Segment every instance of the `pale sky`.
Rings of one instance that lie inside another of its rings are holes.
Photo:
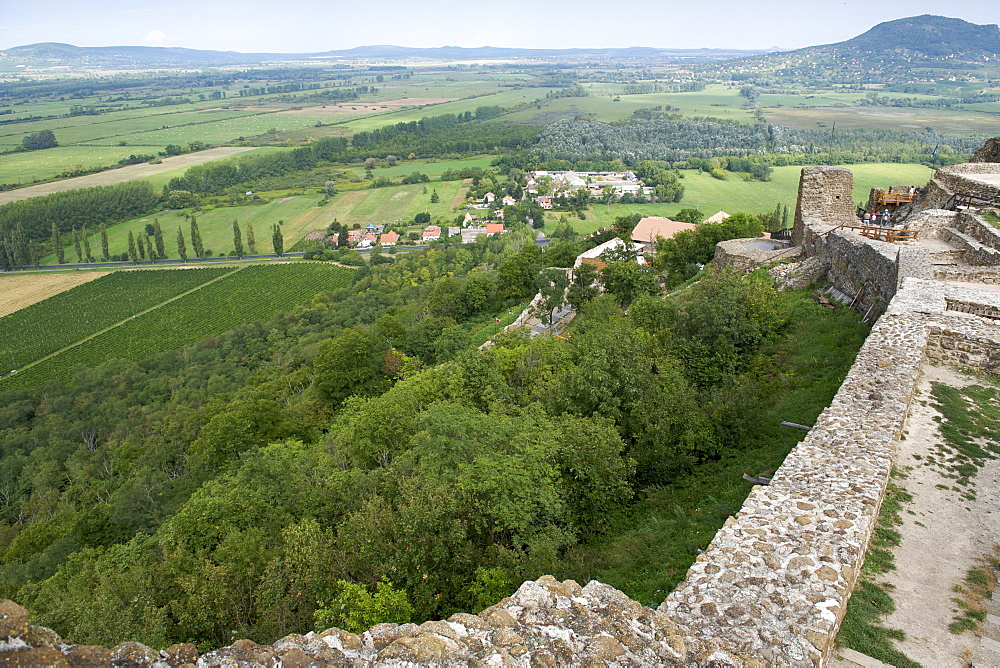
[[[826,3],[815,0],[634,0],[625,3],[606,0],[510,0],[494,3],[447,0],[374,1],[342,0],[155,0],[0,0],[0,49],[40,42],[60,42],[83,46],[146,45],[254,52],[295,53],[316,52],[367,45],[557,48],[643,46],[665,48],[794,48],[836,42],[851,38],[884,21],[923,14],[939,14],[979,24],[1000,23],[1000,0],[832,0]]]

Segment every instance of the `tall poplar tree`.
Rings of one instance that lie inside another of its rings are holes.
[[[137,247],[138,245],[138,251],[140,259],[145,260],[147,255],[146,253],[146,249],[143,235],[139,235],[138,240]]]
[[[135,264],[138,260],[138,255],[134,235],[132,231],[129,231],[128,236],[128,253],[130,260]]]
[[[183,233],[180,226],[178,226],[177,239],[177,245],[178,255],[184,263],[187,261],[187,253],[185,241]]]
[[[275,224],[273,225],[272,242],[275,254],[279,256],[283,255],[283,237],[279,225]]]
[[[80,231],[75,228],[72,228],[72,233],[74,242],[75,252],[78,259],[78,263],[83,264],[84,260],[81,247]]]
[[[236,219],[234,219],[232,224],[233,230],[234,246],[235,254],[242,258],[244,254],[243,242],[240,228]]]
[[[196,257],[201,258],[204,256],[204,251],[201,237],[196,218],[191,215],[191,234],[190,232],[192,247]]]
[[[84,227],[82,234],[83,234],[85,253],[86,262],[91,264],[94,260],[87,230]]]
[[[255,234],[252,222],[248,220],[246,224],[246,239],[248,248],[250,254],[256,254]]]
[[[52,224],[52,240],[53,249],[57,257],[57,263],[61,265],[65,263],[65,250],[62,243],[61,236],[54,222]]]
[[[150,260],[155,261],[157,257],[153,244],[152,240],[148,237],[146,237],[147,254]]]
[[[162,235],[162,231],[158,219],[154,219],[153,228],[154,226],[154,236],[158,259],[165,259],[166,257],[164,240]]]
[[[106,228],[103,224],[100,229],[101,242],[102,254],[102,261],[105,262],[110,261],[109,242]]]

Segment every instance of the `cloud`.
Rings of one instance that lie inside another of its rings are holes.
[[[149,32],[142,38],[141,42],[148,45],[151,44],[162,44],[166,36],[162,31],[154,30]]]

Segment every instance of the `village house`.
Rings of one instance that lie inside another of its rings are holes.
[[[616,237],[608,241],[582,253],[577,257],[574,263],[574,269],[578,268],[581,264],[589,264],[593,266],[599,271],[609,264],[601,257],[607,250],[626,249],[626,242],[620,238]],[[636,243],[632,243],[632,249],[638,254],[636,260],[638,264],[645,264],[642,254],[643,248],[642,244]]]
[[[390,230],[390,231],[382,233],[379,238],[379,243],[383,246],[395,246],[400,238],[400,235],[394,231]]]
[[[509,195],[507,195],[502,198],[502,204],[505,206],[514,206],[517,204],[517,200]]]
[[[657,238],[669,239],[681,231],[697,229],[697,225],[689,223],[674,221],[665,217],[652,216],[642,218],[636,225],[632,232],[631,239],[643,246],[644,252],[655,250],[655,243]]]
[[[487,236],[491,236],[496,234],[500,234],[505,232],[504,224],[500,223],[487,223],[486,228],[485,227]]]
[[[362,237],[358,243],[357,248],[369,248],[375,245],[379,241],[374,235],[370,233],[365,233]]]
[[[450,226],[447,228],[448,232],[448,237],[456,236],[461,234],[461,228],[457,226]]]
[[[355,246],[359,244],[364,234],[363,230],[357,229],[353,229],[348,232],[347,240],[349,246]]]
[[[473,227],[461,230],[462,244],[470,243],[474,243],[479,236],[486,234],[486,227]]]
[[[534,199],[538,203],[541,208],[545,210],[551,210],[553,207],[553,205],[550,198],[546,196],[541,196]]]
[[[715,214],[702,222],[705,223],[719,223],[730,217],[731,215],[721,210]]]
[[[431,225],[426,227],[423,231],[422,235],[422,239],[425,243],[431,241],[439,239],[441,235],[441,230],[439,226]]]
[[[540,178],[545,177],[551,180],[551,186],[554,194],[569,194],[580,189],[586,189],[593,195],[597,196],[602,194],[604,188],[610,186],[616,196],[620,197],[625,194],[640,195],[651,195],[655,190],[647,186],[631,171],[619,172],[579,172],[571,171],[541,171],[529,172],[527,176],[527,192],[537,194],[537,183]]]

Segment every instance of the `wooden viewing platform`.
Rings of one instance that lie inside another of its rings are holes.
[[[868,238],[891,243],[909,241],[913,241],[917,239],[917,230],[900,229],[891,227],[873,226],[843,226],[843,228],[853,230]]]
[[[907,193],[900,193],[880,192],[876,194],[876,202],[881,205],[899,205],[899,204],[912,202],[915,198],[915,194],[906,192]]]

